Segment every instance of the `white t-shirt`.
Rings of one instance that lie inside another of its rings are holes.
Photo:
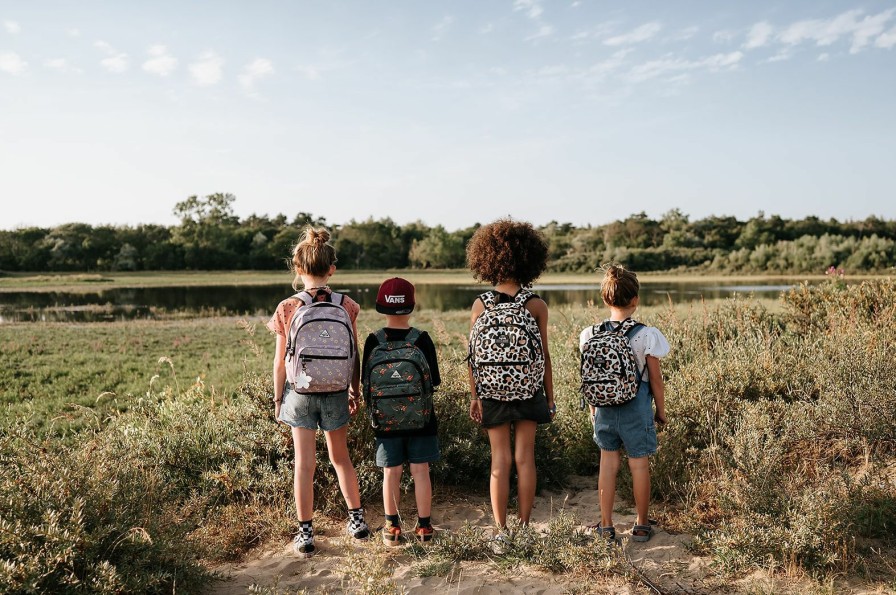
[[[639,327],[630,341],[639,370],[643,370],[642,381],[647,381],[649,376],[646,366],[646,356],[650,355],[659,358],[666,356],[670,351],[670,346],[666,338],[657,328],[649,326]],[[590,325],[581,331],[579,342],[581,350],[584,345],[593,335],[594,327]],[[615,327],[620,321],[613,321]]]

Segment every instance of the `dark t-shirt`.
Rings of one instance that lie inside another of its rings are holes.
[[[421,331],[415,344],[423,353],[429,365],[433,388],[437,387],[441,381],[435,346],[432,340],[426,331]],[[434,407],[432,414],[428,423],[419,430],[413,430],[390,432],[386,434],[373,430],[378,437],[397,437],[431,435],[437,435],[437,420]],[[366,371],[369,358],[373,350],[379,343],[375,335],[371,333],[365,341],[362,360],[362,370]],[[387,341],[400,341],[406,338],[411,329],[395,329],[386,327],[384,329]]]

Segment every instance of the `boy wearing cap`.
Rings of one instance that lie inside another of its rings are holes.
[[[399,545],[403,538],[398,511],[400,496],[400,486],[404,463],[408,461],[414,482],[418,520],[413,536],[419,541],[424,542],[432,540],[431,507],[432,489],[428,463],[438,461],[440,457],[435,411],[432,407],[428,420],[421,429],[388,431],[375,425],[376,445],[376,464],[384,470],[383,496],[386,521],[382,531],[383,540],[386,545]],[[386,315],[386,324],[382,330],[369,335],[365,342],[362,366],[365,389],[369,388],[371,355],[381,343],[381,338],[388,342],[403,341],[413,335],[415,339],[413,345],[422,352],[428,364],[432,388],[441,384],[434,343],[428,334],[410,326],[409,319],[415,305],[414,285],[402,278],[392,278],[383,282],[379,289],[376,301],[376,311]]]

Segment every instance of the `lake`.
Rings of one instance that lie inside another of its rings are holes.
[[[293,293],[287,284],[263,285],[117,288],[93,292],[49,292],[27,291],[0,292],[0,323],[38,321],[89,322],[159,318],[175,315],[195,316],[234,315],[238,316],[269,315],[279,301]],[[739,295],[774,299],[794,285],[771,284],[744,285],[742,281],[720,282],[715,280],[704,284],[693,281],[683,283],[643,282],[641,292],[641,305],[654,305],[726,298]],[[421,284],[416,286],[418,308],[442,310],[468,309],[478,294],[486,290],[486,286],[470,284]],[[594,284],[542,284],[533,288],[550,305],[578,304],[585,305],[589,300],[600,302],[599,287]],[[350,296],[367,309],[373,309],[378,285],[340,285],[336,283],[333,288]]]

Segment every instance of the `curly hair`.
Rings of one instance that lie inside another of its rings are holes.
[[[605,273],[601,283],[601,293],[604,303],[608,306],[624,308],[630,305],[633,299],[639,295],[640,284],[635,273],[617,264],[607,264],[602,267]]]
[[[301,241],[293,248],[292,261],[292,268],[296,276],[293,282],[294,289],[301,285],[301,273],[317,277],[328,275],[331,266],[337,262],[335,249],[329,244],[330,232],[322,228],[316,229],[308,225],[304,231]]]
[[[531,285],[545,270],[548,256],[548,245],[541,233],[528,222],[516,222],[509,218],[502,218],[479,228],[473,235],[466,248],[467,263],[475,278],[496,285],[503,282],[514,281],[523,286]]]

